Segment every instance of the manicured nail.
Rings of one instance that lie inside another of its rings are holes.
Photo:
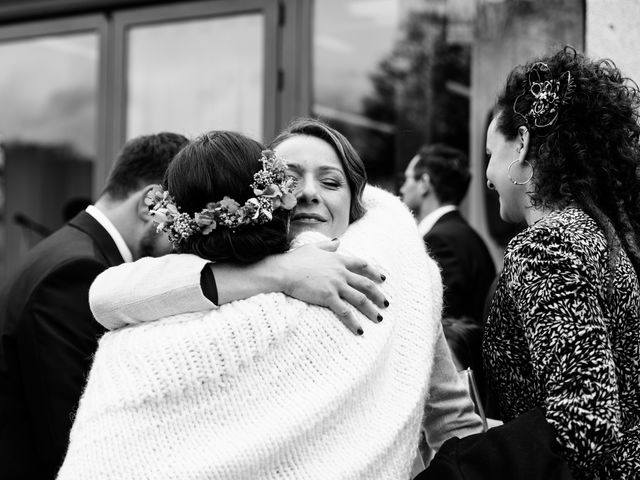
[[[358,328],[357,330],[357,334],[361,336],[362,334],[363,336],[364,330],[363,332],[362,328]]]
[[[383,303],[386,308],[387,306],[388,308],[389,304],[388,300],[385,299]]]
[[[382,274],[381,273],[380,277],[382,281],[385,281],[386,280],[386,276]]]
[[[378,314],[377,316],[378,322],[382,322],[383,318],[382,315]]]

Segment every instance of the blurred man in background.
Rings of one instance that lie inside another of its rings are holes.
[[[495,267],[490,254],[483,240],[461,215],[458,207],[467,192],[471,177],[467,156],[458,150],[439,143],[422,148],[409,164],[405,172],[405,181],[401,188],[401,192],[404,203],[413,211],[417,218],[419,230],[431,255],[439,265],[442,271],[444,291],[443,317],[461,318],[466,317],[481,326],[483,319],[483,311],[488,291],[495,276]]]

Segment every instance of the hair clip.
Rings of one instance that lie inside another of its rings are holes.
[[[513,111],[524,118],[528,126],[532,128],[543,128],[551,126],[557,121],[561,105],[567,104],[575,92],[575,84],[569,71],[564,72],[558,79],[552,78],[550,70],[547,64],[542,62],[536,62],[529,68],[523,81],[523,92],[514,99]],[[524,114],[518,111],[518,102],[529,95],[533,98],[529,110]]]

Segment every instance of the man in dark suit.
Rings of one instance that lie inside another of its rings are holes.
[[[437,144],[422,148],[409,164],[405,172],[405,181],[401,189],[403,200],[414,212],[417,218],[419,230],[428,248],[430,254],[439,265],[442,271],[444,290],[443,317],[467,317],[479,325],[481,324],[486,297],[495,275],[495,267],[490,254],[483,240],[461,215],[458,206],[466,194],[471,178],[467,157],[463,152],[441,144]]]
[[[149,255],[160,255],[168,252],[170,246],[165,237],[156,233],[143,200],[151,184],[160,183],[170,160],[187,141],[185,137],[170,132],[135,138],[125,145],[119,156],[103,193],[94,205],[79,213],[66,225],[41,242],[29,253],[23,266],[4,286],[0,294],[0,477],[4,480],[54,478],[65,454],[74,411],[79,400],[99,337],[105,329],[94,320],[89,308],[88,295],[89,287],[96,276],[108,267]]]

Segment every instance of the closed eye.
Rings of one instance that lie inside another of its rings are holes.
[[[323,179],[321,182],[323,186],[327,186],[326,187],[335,189],[339,188],[344,184],[341,181],[333,179]]]

